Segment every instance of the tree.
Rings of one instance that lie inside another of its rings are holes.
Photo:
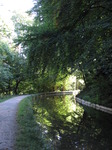
[[[79,1],[70,0],[69,2],[62,0],[58,1],[50,0],[51,1],[39,0],[39,1],[35,0],[35,5],[31,12],[35,14],[35,19],[33,25],[26,28],[25,33],[23,36],[18,35],[18,45],[20,42],[23,46],[30,65],[34,73],[42,74],[48,72],[53,72],[55,75],[60,73],[64,75],[68,75],[73,73],[77,70],[82,71],[84,81],[87,88],[94,91],[95,86],[95,92],[93,92],[93,96],[97,91],[98,98],[102,101],[108,94],[108,99],[111,99],[110,87],[112,84],[112,60],[111,62],[112,53],[111,49],[112,47],[111,42],[112,44],[111,35],[112,31],[111,26],[111,21],[112,11],[111,6],[112,2],[109,0],[103,0],[98,1],[94,0],[90,1],[87,0]],[[101,87],[106,87],[106,92],[104,92],[104,88]],[[104,79],[106,82],[104,83]],[[105,94],[101,93],[107,93]]]
[[[0,42],[0,92],[4,93],[5,92],[9,92],[6,90],[8,86],[8,82],[11,78],[12,79],[13,76],[10,70],[11,68],[10,63],[9,65],[10,60],[11,62],[12,56],[9,49],[8,45],[2,42]]]
[[[10,44],[11,40],[10,37],[11,39],[11,29],[7,26],[9,25],[5,25],[7,24],[0,18],[0,38],[1,40],[0,41],[3,41],[9,44]]]

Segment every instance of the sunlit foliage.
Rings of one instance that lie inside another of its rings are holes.
[[[75,73],[76,69],[80,71],[85,82],[86,87],[91,96],[96,95],[98,99],[103,103],[103,99],[107,100],[111,103],[112,94],[111,96],[112,77],[112,43],[111,35],[112,33],[112,11],[111,7],[112,3],[110,0],[103,0],[98,1],[94,0],[89,1],[87,0],[79,1],[81,0],[76,1],[72,0],[68,1],[60,0],[61,1],[53,0],[48,1],[44,0],[34,0],[34,6],[29,13],[35,15],[34,24],[26,28],[26,33],[22,36],[18,36],[17,44],[21,43],[25,49],[25,53],[28,59],[30,67],[32,68],[31,72],[39,75],[43,75],[44,73],[51,74],[54,76],[59,74],[66,76],[70,74]]]

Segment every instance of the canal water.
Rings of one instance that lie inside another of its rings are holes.
[[[34,115],[35,113],[36,122],[39,124],[43,134],[43,137],[50,143],[49,150],[112,150],[112,115],[98,111],[94,110],[94,109],[83,106],[77,103],[72,95],[68,95],[64,96],[46,96],[48,97],[42,96],[38,96],[38,98],[37,99],[33,101]]]

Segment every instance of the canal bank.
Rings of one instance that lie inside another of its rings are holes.
[[[100,105],[89,102],[84,100],[77,97],[76,96],[76,101],[81,104],[83,105],[87,105],[85,106],[91,107],[97,110],[99,110],[107,113],[112,114],[112,108],[110,108]]]
[[[84,100],[78,97],[77,98],[77,94],[81,91],[80,90],[77,90],[73,91],[68,91],[56,92],[52,92],[40,93],[36,96],[41,95],[47,96],[58,95],[56,96],[63,95],[74,95],[74,97],[78,103],[79,103],[86,106],[94,108],[94,109],[102,111],[107,113],[112,114],[112,108],[110,108],[97,104]]]

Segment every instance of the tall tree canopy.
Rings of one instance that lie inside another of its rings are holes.
[[[92,89],[93,91],[94,96],[96,91],[98,93],[98,98],[102,100],[106,98],[107,94],[110,101],[112,97],[110,89],[112,85],[112,41],[111,37],[112,33],[112,0],[102,0],[96,1],[98,0],[68,0],[70,1],[64,0],[48,0],[50,1],[42,0],[34,0],[34,6],[30,12],[35,16],[34,23],[32,26],[28,26],[23,30],[25,31],[23,35],[18,37],[17,41],[23,45],[26,56],[28,57],[29,63],[32,69],[32,72],[37,74],[37,75],[52,71],[55,75],[60,73],[66,75],[71,74],[77,70],[78,70],[82,73],[85,84],[88,89]],[[97,87],[95,92],[93,89]],[[105,87],[105,92],[103,91]]]

